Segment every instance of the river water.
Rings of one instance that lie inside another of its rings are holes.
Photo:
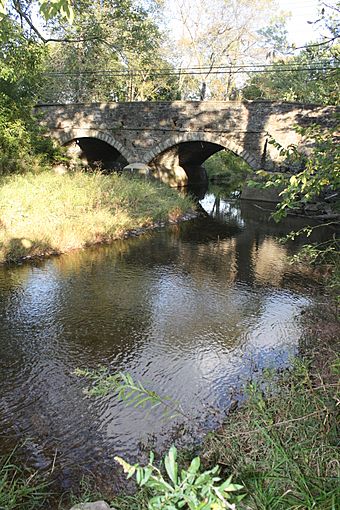
[[[160,450],[168,446],[175,436],[185,443],[200,437],[205,431],[218,426],[241,384],[265,367],[287,366],[290,357],[298,348],[303,331],[301,313],[314,299],[311,291],[313,284],[304,271],[299,272],[288,264],[287,257],[295,252],[296,245],[281,245],[275,238],[303,225],[299,219],[289,220],[278,225],[269,219],[268,205],[221,199],[209,192],[200,203],[209,215],[133,238],[45,260],[0,268],[0,453],[9,452],[15,443],[25,441],[18,451],[29,465],[47,472],[53,470],[62,491],[76,486],[83,475],[95,476],[104,491],[121,485],[121,477],[113,459],[116,453],[131,461],[141,457],[141,452],[151,448]],[[95,368],[100,365],[108,366],[113,371],[125,371],[162,395],[169,395],[178,401],[190,419],[163,420],[160,410],[150,413],[130,407],[111,396],[95,399],[86,398],[83,391],[87,383],[73,374],[77,367]]]

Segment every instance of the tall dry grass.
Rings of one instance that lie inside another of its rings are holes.
[[[99,242],[106,242],[121,237],[129,230],[150,225],[160,220],[175,219],[193,206],[189,198],[179,196],[177,192],[159,183],[144,181],[114,174],[106,175],[99,173],[90,174],[79,172],[60,176],[52,172],[43,172],[39,174],[14,175],[2,178],[0,182],[0,262],[13,261],[23,257],[62,252],[79,248]]]

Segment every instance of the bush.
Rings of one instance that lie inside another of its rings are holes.
[[[137,485],[150,489],[150,495],[147,506],[148,510],[172,510],[184,508],[192,510],[211,510],[236,509],[235,505],[243,499],[244,495],[234,495],[233,493],[242,489],[241,485],[233,484],[230,477],[223,482],[218,475],[220,468],[216,466],[209,470],[200,472],[200,458],[196,457],[192,460],[188,469],[180,469],[177,460],[177,450],[173,445],[164,458],[165,475],[153,464],[154,456],[151,451],[148,465],[142,468],[139,464],[131,465],[119,457],[114,458],[122,467],[128,478],[136,476]]]

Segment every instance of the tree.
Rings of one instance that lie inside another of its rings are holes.
[[[0,23],[0,174],[24,169],[26,165],[34,165],[35,157],[44,153],[48,157],[54,154],[53,144],[48,140],[42,137],[39,128],[32,115],[32,107],[38,94],[41,82],[41,74],[44,48],[33,40],[26,38],[19,24],[5,16]]]
[[[51,90],[57,100],[68,101],[141,100],[160,99],[175,99],[177,95],[177,84],[174,76],[169,76],[167,71],[171,65],[164,58],[161,51],[162,35],[152,15],[152,4],[143,8],[132,0],[104,0],[100,2],[83,2],[80,9],[75,7],[75,16],[73,24],[68,26],[55,26],[53,36],[57,39],[71,41],[66,45],[52,44],[46,69],[51,73],[46,98],[51,101]]]
[[[213,99],[223,99],[227,100],[233,98],[237,89],[243,65],[265,60],[273,50],[278,41],[273,42],[269,36],[271,31],[266,31],[266,36],[260,33],[269,25],[281,29],[283,21],[282,17],[277,17],[275,10],[276,4],[274,0],[267,1],[261,0],[217,0],[210,4],[203,0],[177,0],[168,7],[169,16],[174,17],[180,28],[177,32],[177,44],[172,56],[178,67],[199,67],[203,71],[193,71],[194,78],[187,79],[185,74],[181,79],[181,90],[184,98],[203,99],[208,96]],[[215,66],[224,66],[224,70],[220,68],[218,74],[213,71]],[[228,69],[232,65],[232,70]]]
[[[320,40],[308,43],[296,56],[290,56],[283,58],[276,58],[271,70],[255,74],[249,79],[242,91],[243,97],[247,99],[265,99],[308,102],[322,104],[339,104],[340,92],[340,71],[339,67],[340,55],[340,45],[338,41],[340,34],[340,9],[321,2],[320,17],[314,22],[323,27],[323,34]]]
[[[263,72],[253,75],[242,90],[243,97],[250,100],[259,99],[264,99],[306,102],[320,104],[338,104],[340,96],[340,71],[338,65],[338,60],[340,56],[340,46],[334,46],[331,50],[324,46],[311,46],[302,51],[298,56],[277,60],[268,72]]]

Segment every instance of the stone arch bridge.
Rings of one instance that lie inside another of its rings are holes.
[[[224,102],[202,101],[175,101],[173,102],[137,102],[94,104],[63,104],[37,105],[35,112],[50,134],[62,144],[74,146],[82,158],[88,162],[101,161],[104,167],[109,169],[134,164],[137,168],[139,163],[150,166],[155,177],[171,185],[186,185],[188,180],[199,180],[201,166],[208,157],[220,150],[227,149],[241,157],[254,169],[264,168],[273,170],[283,164],[278,152],[268,141],[268,133],[283,146],[304,144],[301,136],[294,130],[294,126],[307,126],[313,123],[327,125],[331,123],[335,107],[264,101]]]

